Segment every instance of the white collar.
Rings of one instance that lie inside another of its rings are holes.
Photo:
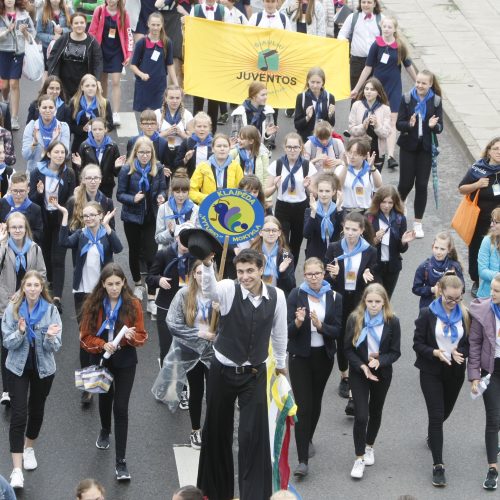
[[[264,298],[269,299],[269,296],[268,289],[265,283],[262,280],[262,291],[260,296]],[[250,294],[250,291],[246,289],[242,286],[240,285],[241,290],[242,294],[243,300],[247,299]],[[252,295],[252,297],[257,297],[253,295]]]

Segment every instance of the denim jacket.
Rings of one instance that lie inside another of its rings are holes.
[[[55,373],[56,367],[54,356],[54,352],[58,351],[62,345],[61,340],[62,329],[55,337],[50,337],[46,335],[49,325],[56,324],[62,327],[60,316],[56,307],[52,304],[50,304],[45,314],[39,323],[35,325],[34,329],[36,338],[35,342],[36,364],[40,378],[45,378]],[[29,348],[29,341],[26,335],[21,333],[18,328],[18,319],[14,319],[13,308],[13,303],[9,303],[3,317],[2,323],[3,345],[8,351],[6,363],[6,368],[16,375],[20,377],[23,373],[28,356]]]

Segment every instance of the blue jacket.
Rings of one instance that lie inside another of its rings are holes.
[[[166,182],[162,167],[158,163],[156,176],[153,178],[149,175],[150,188],[149,192],[145,193],[147,195],[138,203],[133,202],[135,196],[140,190],[139,183],[141,176],[137,171],[129,176],[130,166],[125,164],[120,171],[118,177],[117,200],[123,204],[121,215],[121,221],[139,224],[145,223],[147,213],[152,211],[152,220],[155,222],[158,210],[157,196],[162,194],[166,200]]]
[[[495,275],[500,272],[500,254],[496,247],[492,245],[490,236],[488,235],[483,238],[478,254],[478,267],[480,282],[477,294],[477,298],[490,297],[490,290],[491,282]]]
[[[83,268],[87,257],[87,253],[81,256],[81,249],[87,244],[88,239],[83,233],[82,228],[69,235],[68,226],[61,226],[59,234],[59,245],[68,248],[76,249],[73,279],[73,289],[78,291],[82,278]],[[116,233],[112,230],[110,234],[105,236],[101,239],[104,255],[104,262],[101,262],[101,269],[107,264],[113,261],[113,254],[122,252],[123,247]]]
[[[54,374],[56,370],[54,355],[60,348],[62,344],[61,339],[62,329],[55,337],[47,337],[46,333],[49,325],[53,324],[62,325],[59,313],[56,307],[52,304],[50,304],[45,314],[39,323],[35,325],[34,329],[35,333],[35,342],[36,364],[40,378],[44,378]],[[18,319],[15,319],[13,313],[13,303],[9,303],[3,316],[2,323],[3,345],[8,351],[6,363],[6,368],[16,375],[21,376],[24,370],[29,351],[29,341],[27,335],[20,332],[18,328]]]

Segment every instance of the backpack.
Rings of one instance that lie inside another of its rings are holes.
[[[348,38],[349,42],[353,41],[352,40],[353,35],[355,26],[358,20],[361,13],[359,11],[355,11],[357,12],[353,13],[353,17],[351,23],[351,29]],[[381,26],[381,14],[377,14],[375,15],[376,19],[376,22],[379,30],[379,34],[382,35]]]
[[[339,150],[337,141],[333,138],[332,143],[332,145],[336,159],[340,159],[340,152]],[[316,156],[317,146],[311,143],[311,150],[310,157],[314,159]]]
[[[276,177],[282,176],[281,175],[282,170],[283,166],[283,163],[280,158],[276,162]],[[309,172],[309,162],[305,159],[302,164],[303,177],[306,178]]]
[[[263,11],[262,11],[258,13],[256,19],[256,26],[260,26],[259,25],[263,17]],[[283,25],[283,29],[286,29],[286,17],[283,13],[279,12],[279,15],[281,19]]]
[[[433,99],[434,107],[437,108],[441,103],[441,98],[439,95],[435,94]],[[407,92],[403,94],[404,101],[406,105],[409,105],[411,100],[411,93],[409,92]]]

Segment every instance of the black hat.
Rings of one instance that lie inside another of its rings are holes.
[[[211,234],[203,229],[197,228],[185,229],[179,233],[179,237],[181,244],[189,249],[189,253],[198,259],[203,260],[208,257],[210,253],[221,253],[222,246],[218,240]]]

